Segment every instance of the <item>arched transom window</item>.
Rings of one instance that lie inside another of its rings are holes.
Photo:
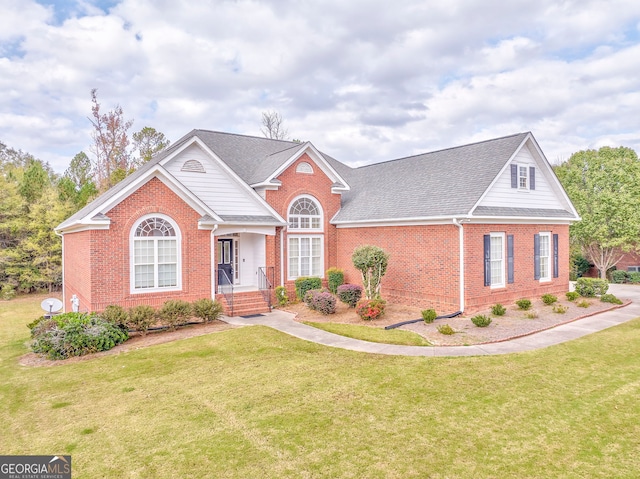
[[[289,228],[297,230],[322,230],[322,214],[320,209],[313,199],[306,197],[301,197],[293,202],[289,210]]]
[[[132,242],[132,291],[139,292],[160,289],[178,289],[180,285],[180,244],[176,226],[169,219],[158,216],[154,216],[143,219],[134,227]]]

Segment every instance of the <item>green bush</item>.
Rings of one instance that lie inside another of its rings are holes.
[[[558,299],[555,295],[549,294],[545,294],[543,295],[542,295],[541,299],[545,305],[550,305],[558,301]]]
[[[623,301],[622,301],[614,295],[612,294],[602,294],[600,298],[601,302],[611,303],[614,304],[623,304]]]
[[[437,318],[437,314],[435,310],[433,309],[425,309],[427,310],[422,310],[421,313],[423,319],[425,323],[431,323]]]
[[[354,284],[343,284],[337,287],[337,295],[341,302],[346,303],[350,308],[355,308],[357,304],[360,300],[362,296],[363,289],[361,286]]]
[[[179,326],[186,324],[192,313],[192,309],[191,304],[183,300],[167,300],[157,312],[159,318],[163,324],[167,326],[169,330],[174,330]]]
[[[529,311],[525,313],[525,317],[528,319],[534,319],[538,318],[538,313],[535,311]]]
[[[148,329],[156,322],[156,312],[154,308],[148,305],[138,305],[129,309],[129,316],[128,327],[138,332],[144,337],[147,333]]]
[[[578,292],[574,291],[569,291],[571,292],[567,292],[566,295],[567,300],[571,301],[575,301],[580,295]]]
[[[623,270],[613,270],[611,274],[611,278],[613,283],[620,284],[624,283],[627,279],[627,274],[628,273]]]
[[[516,301],[516,306],[517,304],[518,308],[525,311],[530,309],[532,305],[532,302],[528,299],[521,299]]]
[[[496,316],[502,316],[506,313],[506,309],[502,304],[498,303],[493,306],[492,307],[492,313]]]
[[[477,315],[473,317],[472,316],[471,320],[474,325],[478,327],[486,327],[490,325],[492,321],[493,320],[489,317],[485,315]]]
[[[361,272],[363,280],[363,287],[365,298],[370,299],[380,298],[381,280],[386,272],[388,264],[389,254],[379,247],[372,245],[361,245],[356,248],[352,255],[353,266]]]
[[[129,319],[129,316],[126,310],[122,307],[118,305],[108,305],[102,313],[100,313],[100,317],[114,325],[119,327],[126,330]]]
[[[640,272],[629,272],[628,274],[628,278],[629,282],[635,284],[640,283]]]
[[[444,335],[451,335],[455,334],[455,332],[451,326],[447,324],[445,324],[437,327],[438,332]]]
[[[192,305],[192,312],[194,316],[203,320],[203,322],[208,323],[219,319],[219,317],[223,314],[224,310],[222,304],[209,298],[204,298],[194,302]]]
[[[322,286],[322,282],[320,278],[316,277],[300,277],[295,280],[295,285],[296,295],[299,300],[304,300],[305,295],[307,291],[314,289],[320,289]]]
[[[331,293],[336,294],[337,292],[337,288],[344,283],[344,270],[334,267],[327,269],[326,273],[328,285],[328,288]]]
[[[277,286],[275,289],[275,293],[277,301],[280,306],[284,306],[287,305],[289,300],[286,288],[283,286]]]
[[[386,301],[379,299],[364,299],[359,302],[356,307],[356,313],[364,320],[374,320],[379,318],[384,315],[386,306]]]
[[[128,332],[94,314],[76,313],[65,313],[46,320],[41,321],[31,330],[35,340],[32,344],[32,350],[37,353],[44,354],[51,359],[63,359],[74,356],[78,356],[108,350],[128,339]]]
[[[577,306],[583,308],[587,308],[592,304],[588,301],[583,299],[583,300],[580,301],[576,303]]]
[[[606,280],[597,278],[579,278],[576,282],[575,290],[583,297],[593,297],[597,295],[601,295],[606,293],[609,286]]]
[[[11,284],[7,283],[5,283],[0,290],[0,299],[5,300],[9,300],[13,299],[16,295],[16,292],[14,288]]]
[[[553,312],[556,313],[563,314],[567,312],[569,308],[567,307],[569,306],[564,306],[561,304],[555,304],[553,307]]]

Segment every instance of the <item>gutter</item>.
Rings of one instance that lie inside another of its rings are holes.
[[[66,308],[65,307],[66,303],[65,290],[65,272],[64,249],[64,235],[61,233],[59,233],[54,228],[54,232],[57,236],[61,237],[62,245],[62,256],[61,260],[62,278],[62,289],[63,307],[63,311],[66,312]]]
[[[464,280],[465,276],[464,261],[464,235],[463,226],[460,219],[454,218],[453,217],[452,221],[454,225],[458,227],[459,231],[459,305],[460,303],[459,311],[464,313],[465,305],[465,285]]]

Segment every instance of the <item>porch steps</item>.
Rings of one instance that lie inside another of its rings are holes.
[[[233,316],[245,316],[255,314],[266,313],[270,311],[268,304],[264,299],[260,291],[251,291],[249,292],[238,292],[233,294]],[[223,294],[217,294],[216,299],[222,304],[227,315],[231,314],[230,308]]]

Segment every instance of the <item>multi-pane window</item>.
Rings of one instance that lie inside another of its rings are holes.
[[[179,284],[179,265],[178,236],[172,223],[162,217],[153,217],[142,220],[137,226],[133,235],[133,249],[132,282],[134,291],[140,291],[159,288],[177,288]]]
[[[519,172],[518,176],[519,186],[520,189],[527,189],[528,187],[528,166],[524,166],[520,165],[518,168],[518,172]]]
[[[313,199],[306,197],[301,197],[294,201],[289,209],[289,214],[288,218],[289,222],[289,228],[295,230],[322,230],[322,214],[320,209]]]
[[[550,233],[539,233],[539,240],[540,244],[539,249],[539,261],[540,281],[547,281],[551,280],[551,237]]]
[[[491,282],[491,287],[501,287],[505,285],[504,274],[505,270],[504,261],[504,234],[496,233],[491,235],[490,240],[490,260]]]
[[[322,254],[322,237],[314,236],[301,236],[291,237],[290,235],[288,244],[289,262],[289,278],[295,278],[305,276],[322,276],[323,271]]]

